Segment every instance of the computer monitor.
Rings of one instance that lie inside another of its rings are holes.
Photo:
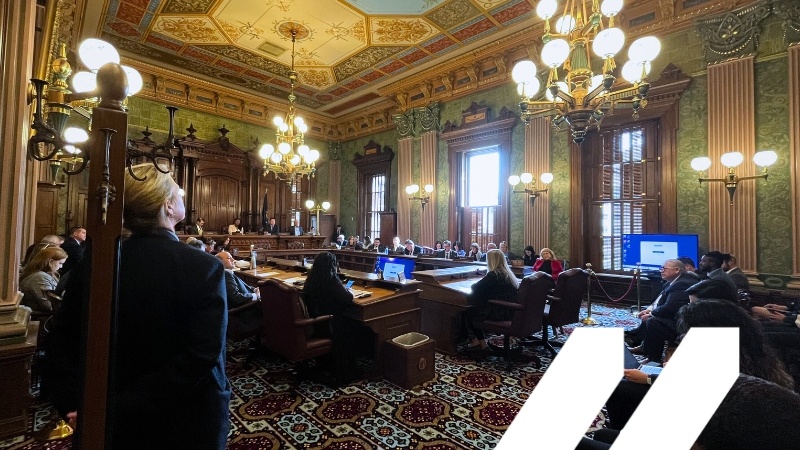
[[[683,256],[691,257],[696,263],[698,256],[698,235],[664,234],[624,234],[622,238],[622,260],[623,270],[635,269],[639,263],[641,270],[658,270],[667,259],[676,259]]]
[[[379,256],[377,260],[377,268],[383,272],[384,279],[398,281],[398,272],[402,272],[406,279],[412,279],[412,272],[414,271],[415,263],[414,259],[392,257],[386,256]]]

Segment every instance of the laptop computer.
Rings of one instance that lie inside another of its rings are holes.
[[[651,365],[642,365],[637,359],[633,353],[629,350],[627,346],[623,345],[624,351],[624,369],[637,369],[649,375],[657,375],[661,372],[662,368],[657,366]]]

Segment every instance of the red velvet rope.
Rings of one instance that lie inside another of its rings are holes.
[[[635,282],[640,275],[636,274],[634,275],[627,291],[620,297],[616,299],[612,298],[605,290],[601,284],[600,281],[594,272],[592,272],[597,283],[601,290],[607,298],[613,302],[618,302],[625,298],[631,291]]]

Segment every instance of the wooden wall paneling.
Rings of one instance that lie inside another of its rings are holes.
[[[540,181],[541,173],[550,172],[550,146],[551,126],[549,118],[539,118],[533,120],[525,126],[525,171],[534,175],[538,189],[546,188]],[[524,210],[524,236],[525,242],[519,243],[523,247],[527,245],[532,245],[536,251],[549,244],[551,212],[549,194],[542,194],[537,198],[533,207],[530,206],[530,202],[526,199]]]
[[[398,171],[397,214],[398,218],[397,223],[397,236],[401,238],[401,243],[408,239],[414,239],[411,228],[411,203],[405,190],[406,186],[413,184],[413,137],[408,137],[398,140]]]
[[[438,132],[434,131],[430,131],[421,135],[420,191],[424,194],[424,185],[429,184],[436,186],[437,182],[438,150]],[[437,198],[437,191],[435,188],[430,197],[429,202],[421,213],[421,222],[420,239],[421,245],[432,245],[437,240],[442,239],[455,239],[453,234],[448,233],[448,236],[436,236]]]
[[[57,225],[58,219],[58,210],[60,185],[55,185],[51,183],[38,183],[37,189],[34,225],[34,237],[33,242],[39,242],[43,236],[50,234],[59,234]]]
[[[800,80],[800,44],[789,47],[788,52],[788,80],[795,80],[789,83],[789,142],[790,168],[792,204],[794,221],[792,221],[793,231],[793,272],[795,276],[800,276],[800,224],[798,224],[798,214],[800,214],[800,86],[796,80]]]

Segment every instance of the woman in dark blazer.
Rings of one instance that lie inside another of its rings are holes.
[[[533,266],[537,260],[538,256],[535,252],[533,246],[529,245],[524,248],[523,261],[523,266]]]
[[[225,371],[225,333],[227,325],[226,291],[223,266],[217,258],[189,247],[180,242],[174,232],[174,226],[184,218],[185,210],[179,187],[169,175],[158,172],[152,164],[133,168],[138,178],[146,181],[135,181],[126,171],[124,225],[132,235],[121,244],[116,349],[113,368],[111,429],[112,448],[172,448],[225,449],[229,426],[230,389]]]
[[[498,249],[492,249],[487,254],[487,274],[480,280],[472,285],[472,291],[468,298],[469,307],[464,313],[467,324],[474,335],[469,347],[475,349],[483,349],[487,347],[483,331],[474,324],[486,320],[500,320],[504,319],[505,310],[491,307],[488,301],[493,299],[509,302],[516,302],[517,290],[520,282],[512,272],[502,251]]]

